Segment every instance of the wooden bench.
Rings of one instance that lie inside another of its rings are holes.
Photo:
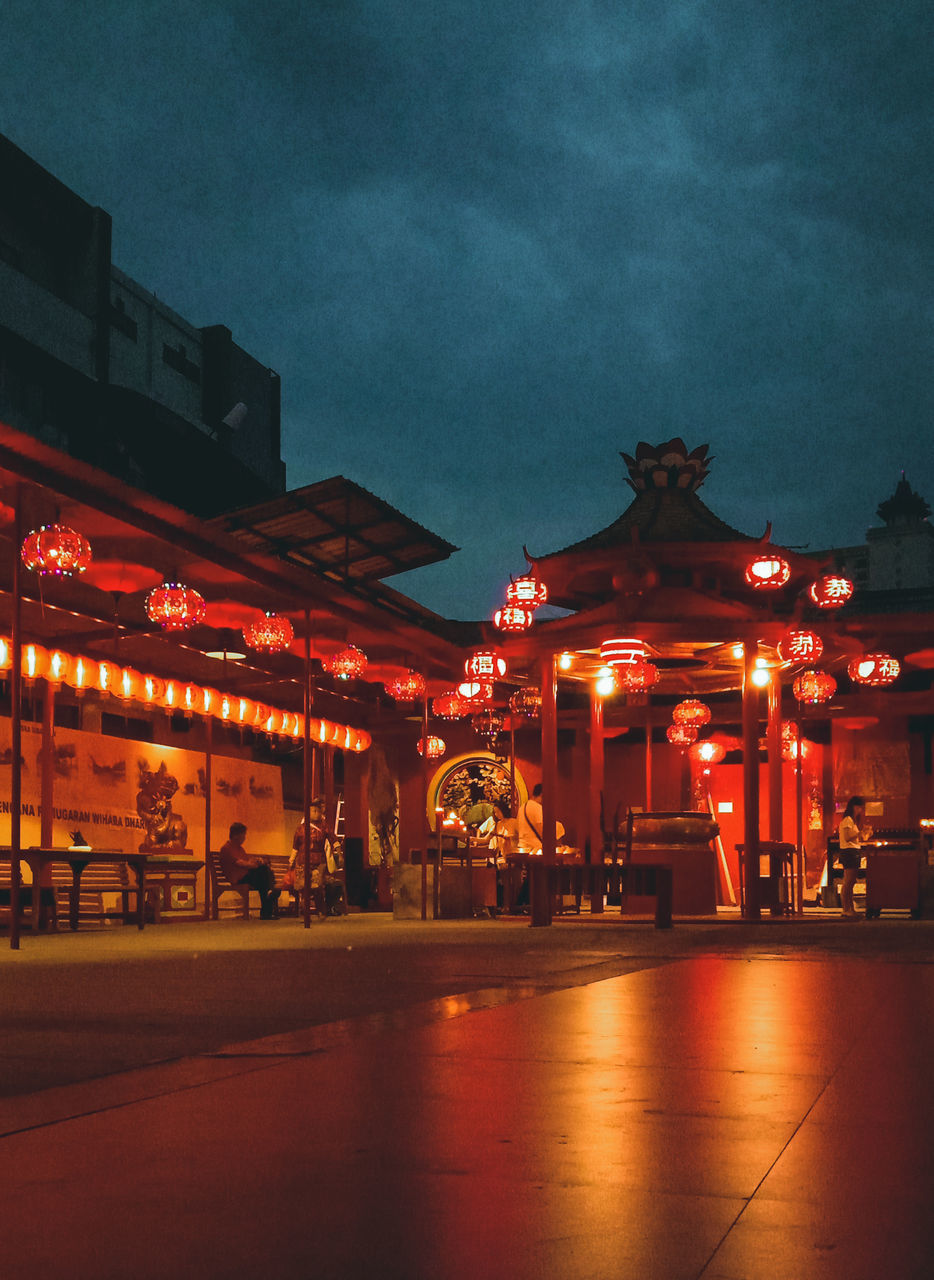
[[[135,919],[135,902],[137,890],[125,863],[95,863],[92,858],[81,874],[78,909],[78,925],[99,925],[112,918],[127,924]],[[70,867],[61,863],[53,863],[50,868],[51,884],[40,889],[40,928],[47,926],[55,930],[60,919],[68,923],[73,875]],[[9,867],[4,867],[0,873],[0,913],[9,914],[11,894]],[[20,905],[23,925],[30,927],[33,885],[23,884],[20,891]],[[151,919],[159,921],[159,901],[148,890],[146,907]],[[105,895],[119,898],[119,906],[115,911],[105,907]],[[132,912],[130,906],[131,895],[134,901]]]
[[[230,883],[223,872],[218,851],[213,849],[210,853],[209,875],[210,883],[209,887],[210,919],[219,919],[219,900],[222,895],[233,893],[240,897],[240,914],[243,919],[250,919],[250,897],[252,893],[259,897],[258,892],[249,885]],[[280,889],[289,870],[290,856],[273,854],[267,857],[273,872],[276,887]]]

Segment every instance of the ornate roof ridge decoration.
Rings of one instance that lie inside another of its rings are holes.
[[[642,441],[637,444],[635,457],[620,451],[620,455],[626,463],[629,471],[628,483],[637,494],[651,488],[675,488],[692,492],[699,488],[708,474],[708,463],[714,459],[706,457],[710,445],[704,443],[688,453],[686,444],[680,437],[654,445]]]

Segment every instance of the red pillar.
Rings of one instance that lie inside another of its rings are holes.
[[[760,866],[759,823],[759,690],[753,680],[758,652],[757,643],[747,641],[744,650],[744,673],[742,697],[744,822],[743,875],[744,886],[743,919],[758,920],[760,916],[759,870]]]
[[[603,700],[595,692],[591,692],[590,705],[589,778],[589,815],[590,861],[592,865],[603,866],[603,843],[602,803],[605,787],[605,751],[603,721]],[[602,914],[604,903],[602,884],[595,876],[591,898],[591,914]]]
[[[554,655],[549,652],[541,657],[541,686],[542,698],[541,721],[541,757],[543,794],[542,807],[542,867],[531,867],[530,900],[531,911],[530,922],[532,927],[550,926],[552,913],[550,868],[555,865],[555,823],[556,819],[555,796],[557,785],[557,681]]]

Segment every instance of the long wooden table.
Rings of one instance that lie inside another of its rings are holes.
[[[145,916],[147,853],[105,849],[46,848],[31,846],[20,851],[20,860],[28,865],[32,873],[32,889],[31,920],[33,931],[39,927],[41,891],[45,877],[44,872],[53,863],[65,863],[72,868],[72,884],[69,889],[69,925],[72,930],[78,930],[81,874],[90,863],[102,863],[109,864],[124,863],[132,869],[136,878],[136,923],[139,930],[144,928]],[[12,846],[0,846],[0,860],[11,862]]]

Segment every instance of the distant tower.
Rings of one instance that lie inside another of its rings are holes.
[[[912,490],[903,472],[893,494],[878,506],[877,515],[885,523],[883,528],[870,528],[867,532],[869,571],[868,587],[872,590],[914,590],[934,587],[934,529],[928,521],[931,511],[928,501]]]

